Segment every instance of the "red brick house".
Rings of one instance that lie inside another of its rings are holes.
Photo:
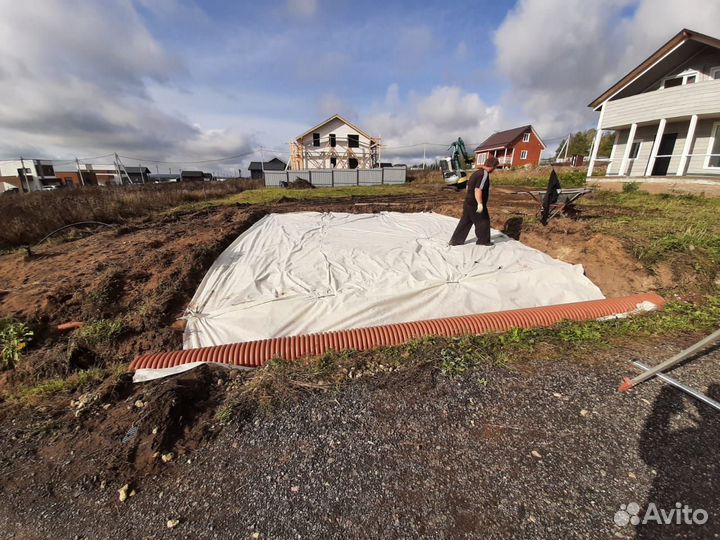
[[[531,125],[527,125],[495,133],[489,137],[475,149],[476,164],[481,164],[490,156],[496,157],[500,162],[500,166],[504,168],[526,166],[535,166],[539,164],[541,155],[546,146]]]

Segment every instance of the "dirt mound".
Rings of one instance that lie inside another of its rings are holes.
[[[523,233],[523,242],[560,260],[573,264],[582,264],[588,278],[592,281],[609,297],[614,297],[655,290],[658,282],[639,261],[632,257],[619,239],[602,234],[589,234],[582,223],[564,219],[551,221],[546,228],[533,227]]]
[[[288,189],[313,189],[316,187],[308,181],[304,179],[298,177],[294,181],[290,182],[287,186]]]
[[[103,478],[131,482],[187,459],[187,455],[214,436],[221,426],[215,419],[217,407],[224,399],[223,387],[239,372],[205,365],[186,373],[145,385],[132,383],[130,374],[106,382],[93,392],[83,394],[71,400],[67,396],[63,407],[59,402],[51,405],[55,412],[51,422],[42,421],[43,428],[34,430],[26,439],[4,444],[3,453],[9,459],[15,459],[19,469],[32,468],[34,475],[18,474],[4,481],[17,488],[34,486],[39,480],[51,485],[57,480],[85,486],[100,484]],[[36,462],[22,464],[21,456],[13,456],[20,449],[36,453]],[[74,464],[66,469],[62,464]],[[47,403],[41,410],[49,410]]]

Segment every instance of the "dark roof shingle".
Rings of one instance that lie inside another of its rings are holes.
[[[479,151],[487,149],[506,146],[511,144],[523,134],[531,129],[531,124],[495,133],[489,137],[478,146],[474,151]]]

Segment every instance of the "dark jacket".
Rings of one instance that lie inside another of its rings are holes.
[[[476,209],[477,207],[477,201],[475,197],[475,188],[481,188],[481,200],[486,207],[489,199],[490,175],[487,171],[482,169],[474,172],[470,177],[467,184],[467,191],[465,201],[465,205],[469,205]],[[486,180],[483,182],[483,177]]]

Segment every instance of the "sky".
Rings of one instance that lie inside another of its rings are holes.
[[[197,0],[0,0],[0,139],[0,159],[30,158],[81,159],[118,152],[126,165],[146,164],[163,172],[180,167],[221,171],[247,167],[250,160],[288,157],[288,141],[337,112],[384,141],[383,161],[411,163],[440,156],[459,135],[472,147],[496,131],[532,123],[551,151],[568,132],[594,127],[598,115],[586,105],[684,27],[720,37],[720,2],[713,0],[604,0],[432,1],[267,0],[262,2]]]

